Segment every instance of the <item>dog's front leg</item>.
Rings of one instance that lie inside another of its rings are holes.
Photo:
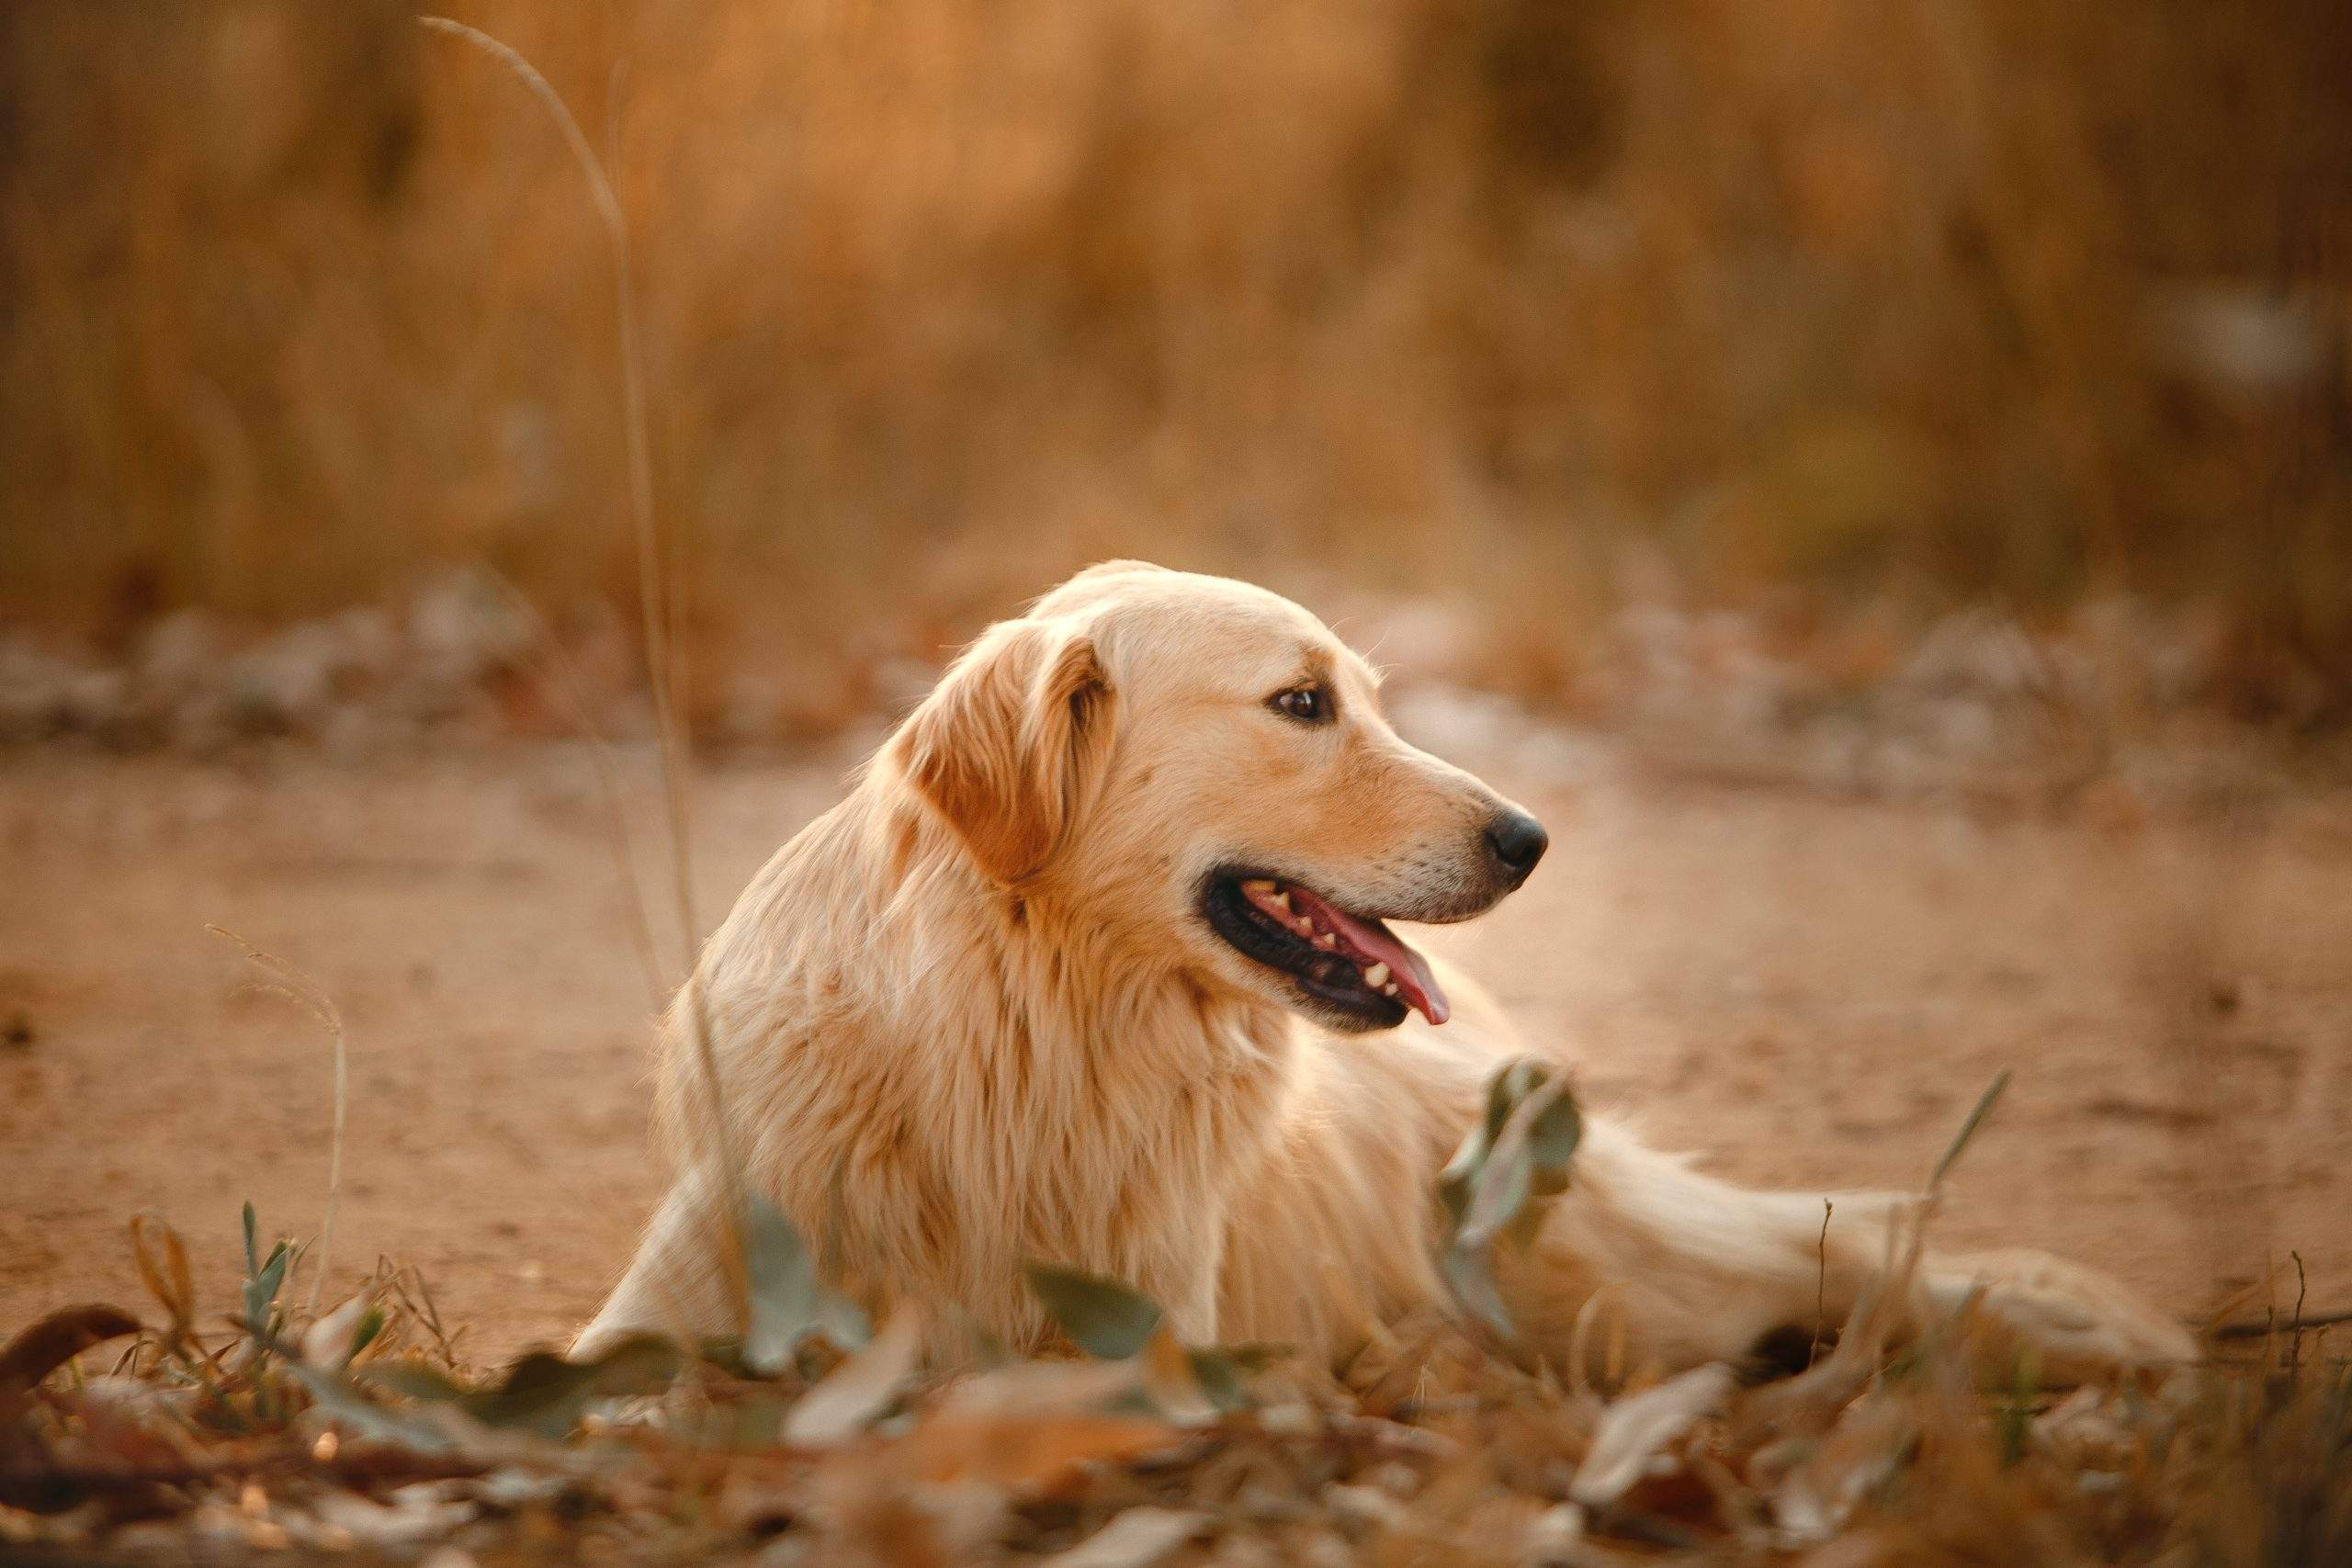
[[[727,1336],[740,1329],[740,1305],[729,1290],[723,1267],[724,1241],[699,1177],[682,1177],[660,1204],[628,1268],[594,1319],[575,1339],[568,1355],[574,1360],[593,1359],[633,1334],[660,1334],[691,1342]]]

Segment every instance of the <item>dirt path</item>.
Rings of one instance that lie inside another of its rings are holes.
[[[2020,1241],[2095,1258],[2188,1312],[2299,1248],[2315,1304],[2352,1305],[2352,802],[2290,801],[2225,853],[2180,821],[1996,815],[1960,804],[1873,804],[1676,783],[1605,757],[1574,795],[1496,775],[1547,816],[1558,843],[1532,886],[1483,924],[1437,935],[1522,1010],[1532,1032],[1577,1052],[1589,1096],[1634,1109],[1655,1135],[1749,1181],[1853,1185],[1916,1180],[1997,1067],[2018,1069],[2009,1100],[1971,1153],[1942,1236],[1959,1247]],[[333,1280],[346,1284],[380,1254],[420,1264],[480,1357],[564,1337],[621,1267],[655,1186],[643,1142],[650,987],[632,944],[595,775],[583,751],[556,747],[360,769],[304,755],[227,766],[19,755],[0,769],[0,1335],[70,1299],[140,1300],[122,1226],[141,1208],[164,1213],[189,1237],[208,1313],[230,1303],[239,1202],[252,1197],[266,1225],[312,1235],[322,1216],[331,1122],[329,1055],[320,1031],[282,999],[239,990],[252,972],[205,923],[224,925],[307,970],[335,999],[350,1028],[351,1123]],[[711,919],[766,853],[835,795],[840,768],[831,765],[725,767],[698,784],[696,862]]]

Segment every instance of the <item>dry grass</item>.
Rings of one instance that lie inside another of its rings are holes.
[[[2346,34],[2329,6],[1903,8],[1838,0],[1773,7],[1431,0],[1250,7],[656,3],[581,7],[514,1],[453,7],[536,60],[611,159],[638,271],[659,508],[693,568],[690,641],[707,689],[751,663],[821,690],[878,646],[922,657],[1085,558],[1142,552],[1311,591],[1334,582],[1476,597],[1491,635],[1487,678],[1539,696],[1563,690],[1627,560],[1662,559],[1693,598],[1757,604],[1835,649],[1871,639],[1855,608],[1993,595],[2033,612],[2109,588],[2217,601],[2225,620],[2224,697],[2305,719],[2337,710],[2352,664],[2352,494],[2347,492]],[[488,558],[551,610],[633,592],[608,254],[563,142],[497,69],[388,3],[109,6],[39,0],[0,18],[9,133],[0,140],[0,597],[8,611],[119,633],[155,606],[194,602],[268,618],[376,595],[430,559]]]
[[[816,1281],[810,1258],[771,1210],[757,1217],[743,1339],[693,1347],[634,1340],[592,1366],[532,1354],[495,1375],[468,1366],[420,1278],[382,1264],[352,1299],[322,1315],[290,1307],[305,1250],[281,1242],[264,1256],[247,1206],[246,1283],[223,1331],[204,1332],[179,1237],[148,1215],[131,1226],[140,1272],[164,1314],[158,1327],[107,1305],[62,1310],[0,1348],[0,1541],[68,1560],[197,1551],[211,1562],[293,1550],[401,1560],[452,1543],[474,1560],[933,1563],[1046,1559],[1118,1568],[1159,1562],[1670,1562],[2306,1564],[2352,1554],[2352,1375],[2293,1319],[2268,1326],[2252,1357],[2056,1396],[2024,1368],[2000,1387],[1977,1384],[1966,1313],[1900,1354],[1884,1351],[1883,1292],[1793,1376],[1715,1365],[1662,1380],[1650,1369],[1611,1369],[1601,1386],[1512,1366],[1485,1325],[1401,1325],[1334,1376],[1267,1348],[1182,1348],[1152,1304],[1108,1282],[1040,1268],[1032,1281],[1072,1343],[1067,1358],[1014,1363],[975,1335],[963,1357],[924,1362],[922,1320],[953,1344],[953,1306],[910,1303],[876,1330]],[[1493,1192],[1529,1184],[1485,1175],[1534,1145],[1471,1139],[1453,1172],[1475,1214]]]

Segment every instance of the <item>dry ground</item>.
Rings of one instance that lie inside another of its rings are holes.
[[[1533,1036],[1574,1053],[1591,1100],[1634,1108],[1657,1136],[1753,1182],[1873,1184],[1917,1179],[1996,1068],[2018,1070],[1995,1125],[1973,1145],[1943,1235],[1951,1244],[2032,1243],[2096,1259],[2189,1314],[2299,1248],[2315,1307],[2352,1305],[2352,1255],[2341,1216],[2352,1182],[2352,800],[2315,794],[2276,801],[2218,838],[2210,819],[2125,807],[2018,811],[1956,799],[1876,803],[1678,779],[1604,749],[1574,789],[1495,775],[1551,820],[1557,847],[1530,887],[1484,923],[1438,936],[1521,1010]],[[329,1055],[318,1030],[282,1000],[239,988],[252,973],[206,923],[231,928],[308,971],[338,1003],[350,1028],[350,1139],[334,1277],[346,1285],[380,1254],[420,1264],[478,1359],[563,1337],[596,1305],[656,1190],[643,1129],[650,987],[634,950],[594,770],[582,750],[548,747],[363,766],[301,754],[209,764],[20,753],[0,769],[0,1335],[71,1299],[140,1300],[121,1227],[135,1210],[160,1211],[190,1238],[208,1314],[230,1306],[239,1201],[254,1199],[266,1225],[312,1235],[323,1214],[331,1118]],[[697,783],[695,860],[709,919],[763,857],[835,795],[842,767],[834,761],[726,765]]]

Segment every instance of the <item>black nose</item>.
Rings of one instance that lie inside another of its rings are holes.
[[[1548,834],[1537,819],[1522,812],[1507,810],[1492,819],[1485,835],[1491,853],[1515,886],[1525,879],[1544,855],[1549,844]]]

